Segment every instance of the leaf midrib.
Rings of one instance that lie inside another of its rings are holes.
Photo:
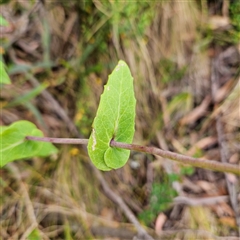
[[[122,92],[123,74],[123,72],[121,72],[121,76],[122,75],[120,79],[120,88],[118,96],[118,109],[117,118],[115,122],[114,132],[114,136],[112,137],[116,137],[115,133],[116,134],[117,133],[118,125],[120,117],[121,103],[121,99],[120,101]],[[126,65],[122,66],[120,67],[126,67],[124,66]]]
[[[23,143],[24,141],[25,140],[21,140],[7,147],[0,150],[0,152],[3,152],[12,148],[14,148],[14,147],[19,145]]]

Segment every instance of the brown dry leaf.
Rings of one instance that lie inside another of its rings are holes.
[[[231,26],[230,23],[229,18],[227,17],[215,15],[215,16],[210,17],[209,22],[210,27],[212,30],[221,29],[227,29]]]
[[[180,120],[180,125],[185,125],[193,123],[198,119],[206,114],[207,109],[211,101],[211,97],[210,96],[206,96],[200,105],[194,109],[188,114]]]
[[[232,209],[227,203],[223,202],[220,203],[215,205],[213,205],[209,208],[213,208],[211,209],[216,212],[216,213],[219,217],[226,216],[226,215],[232,217],[235,215],[234,211]]]
[[[226,225],[232,227],[236,227],[236,222],[235,218],[231,217],[221,217],[219,220],[222,224],[226,226]]]
[[[162,231],[163,226],[167,219],[167,217],[164,213],[160,213],[157,218],[155,224],[155,232],[158,234],[160,234]]]
[[[214,102],[218,103],[225,99],[226,96],[229,92],[235,82],[235,81],[236,80],[232,79],[228,81],[227,81],[221,88],[217,90],[216,95],[214,97]]]
[[[215,190],[216,192],[216,189],[214,185],[214,184],[211,183],[207,181],[199,180],[198,182],[197,180],[197,185],[201,187],[205,192],[211,192],[209,191],[213,192]]]
[[[225,202],[223,202],[221,203],[222,207],[223,211],[224,209],[225,215],[233,216],[231,217],[235,216],[235,214],[232,208],[233,207],[229,207],[231,206]]]
[[[101,211],[101,215],[104,219],[109,220],[113,220],[114,213],[113,212],[110,208],[105,207],[105,209],[104,207]]]
[[[202,192],[202,188],[188,179],[189,178],[184,178],[183,182],[182,186],[183,184],[183,188],[185,188],[196,194],[198,194]]]

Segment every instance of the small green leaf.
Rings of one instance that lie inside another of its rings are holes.
[[[57,149],[50,143],[25,140],[25,137],[28,135],[41,137],[43,134],[33,123],[26,121],[18,121],[6,128],[1,129],[0,137],[1,141],[0,148],[0,168],[9,162],[19,159],[26,158],[36,156],[46,156],[57,152]]]
[[[135,115],[135,110],[136,100],[134,96],[133,81],[130,70],[124,61],[120,61],[109,77],[108,83],[105,85],[103,95],[102,93],[96,116],[93,123],[93,127],[91,135],[89,139],[88,148],[88,152],[91,159],[94,164],[98,169],[106,171],[119,168],[125,165],[131,152],[128,150],[110,147],[110,141],[113,139],[119,142],[131,143],[132,141],[135,129],[134,127]]]
[[[8,26],[9,25],[8,21],[4,20],[6,19],[4,18],[0,15],[0,26]]]
[[[38,229],[35,229],[28,235],[27,240],[41,240],[42,238],[42,237]]]
[[[4,83],[5,84],[11,84],[10,78],[9,77],[5,70],[4,65],[2,61],[0,61],[0,84]]]

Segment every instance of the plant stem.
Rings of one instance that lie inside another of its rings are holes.
[[[237,165],[226,163],[221,163],[215,160],[210,160],[195,158],[183,155],[153,147],[142,146],[140,145],[123,143],[112,140],[110,143],[111,146],[114,147],[143,152],[151,154],[156,155],[176,161],[184,164],[188,164],[194,167],[204,168],[210,170],[223,172],[227,172],[235,174],[240,175],[240,169],[239,165]],[[41,141],[54,143],[65,144],[86,144],[88,143],[88,139],[84,139],[62,138],[52,138],[44,137],[26,136],[26,140]]]
[[[222,163],[218,162],[215,160],[210,160],[195,158],[183,155],[153,147],[148,147],[139,145],[131,144],[116,142],[113,139],[111,142],[111,146],[121,148],[143,152],[161,156],[161,157],[170,159],[181,163],[188,164],[195,167],[204,168],[209,169],[215,171],[228,172],[240,175],[240,169],[238,165],[235,165],[227,163]]]

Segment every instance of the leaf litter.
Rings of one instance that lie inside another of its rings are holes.
[[[28,1],[4,5],[1,14],[10,22],[11,29],[3,32],[3,36],[11,43],[5,54],[9,64],[14,64],[22,70],[10,76],[18,96],[34,88],[33,81],[24,75],[25,68],[20,64],[32,66],[32,75],[41,83],[45,81],[53,83],[47,89],[63,108],[71,120],[80,111],[84,113],[78,126],[83,127],[86,136],[90,133],[92,121],[97,108],[102,86],[113,68],[113,58],[116,63],[115,48],[120,43],[119,53],[128,62],[135,80],[134,86],[137,102],[135,142],[145,145],[155,145],[185,154],[187,152],[211,159],[220,159],[219,147],[215,140],[199,144],[209,137],[217,138],[215,122],[212,115],[222,113],[223,129],[230,158],[235,154],[235,164],[239,164],[239,94],[236,76],[239,52],[232,43],[230,52],[228,44],[215,47],[208,43],[212,38],[207,36],[200,42],[195,40],[202,37],[196,26],[200,24],[200,16],[205,13],[199,10],[194,1],[169,3],[145,6],[144,11],[159,9],[144,36],[144,41],[139,34],[138,25],[132,24],[129,31],[122,21],[119,26],[124,27],[124,34],[117,35],[104,25],[95,32],[96,36],[88,42],[84,39],[84,30],[80,28],[78,22],[71,12],[80,18],[94,11],[97,19],[107,20],[101,14],[107,6],[95,4],[79,7],[84,14],[79,17],[71,2],[69,5],[49,3],[35,7]],[[78,239],[94,237],[94,231],[103,236],[99,230],[104,225],[112,229],[124,223],[126,219],[119,211],[117,206],[112,204],[102,193],[98,183],[88,166],[89,160],[83,150],[79,149],[79,156],[72,156],[68,147],[63,146],[57,159],[32,159],[14,164],[19,170],[20,181],[26,185],[31,202],[34,207],[42,239],[54,239],[64,236],[64,226],[70,226],[72,237]],[[160,234],[159,239],[173,239],[177,237],[208,239],[217,236],[237,236],[236,212],[230,202],[224,174],[195,168],[193,175],[183,175],[178,182],[178,194],[201,207],[191,207],[187,204],[174,205],[163,213],[166,218]],[[129,160],[139,162],[138,167],[133,169],[128,164],[123,168],[113,172],[108,172],[104,176],[111,188],[125,200],[137,217],[141,210],[148,207],[152,181],[161,183],[164,172],[180,174],[182,167],[171,163],[166,159],[158,159],[152,162],[153,157],[141,154],[131,153]],[[1,183],[3,187],[1,206],[2,225],[1,236],[7,240],[11,237],[20,238],[31,227],[31,219],[22,215],[27,209],[26,198],[21,198],[21,187],[15,179],[14,168],[10,165],[5,169],[1,169]],[[39,114],[22,105],[2,110],[0,121],[1,125],[8,125],[18,119],[32,120],[47,136],[68,137],[72,134],[62,117],[51,100],[46,100],[41,95],[30,101]],[[186,92],[186,88],[193,95],[194,103],[190,110],[183,116],[176,110],[171,116],[164,111],[175,95]],[[175,79],[175,75],[165,76],[167,71],[159,68],[159,63],[162,58],[172,59],[172,69],[187,65],[187,72],[179,81],[163,83],[160,79]],[[220,72],[220,86],[214,97],[217,104],[213,107],[213,101],[208,99],[211,89],[209,82],[211,70],[210,65],[211,56],[219,60],[217,66]],[[51,40],[43,47],[42,39],[49,36],[45,26],[41,21],[44,12],[49,26],[55,26],[51,33]],[[66,79],[58,84],[51,82],[48,74],[54,73],[55,80],[64,66],[68,69],[65,73]],[[1,101],[9,101],[16,96],[13,91],[5,91],[10,86],[2,86]],[[49,54],[56,65],[52,68],[47,65],[36,65],[43,60],[43,54]],[[111,209],[111,221],[105,221],[100,212],[106,206]],[[101,45],[96,41],[104,35],[109,43],[109,37],[113,36],[115,44]],[[212,3],[207,7],[217,15],[222,16],[220,7]],[[57,9],[61,9],[61,16],[49,17]],[[90,29],[94,26],[90,20],[83,19]],[[42,125],[39,116],[44,116],[46,128]],[[213,34],[224,33],[225,29],[217,29]],[[198,215],[208,223],[204,224],[197,220]],[[65,29],[63,36],[59,35],[58,29]],[[155,224],[154,219],[150,226],[152,230]],[[159,132],[163,139],[156,139]],[[140,21],[137,13],[134,21]],[[163,216],[161,212],[156,212],[156,216]],[[234,184],[239,184],[239,179],[234,180]],[[149,133],[153,126],[156,131]],[[16,225],[17,221],[21,221],[21,226]],[[29,14],[35,17],[28,20]],[[215,23],[214,30],[220,24]],[[235,54],[229,54],[233,48]],[[167,27],[171,22],[172,28]],[[183,124],[177,125],[184,119]],[[93,232],[92,225],[96,226]]]

